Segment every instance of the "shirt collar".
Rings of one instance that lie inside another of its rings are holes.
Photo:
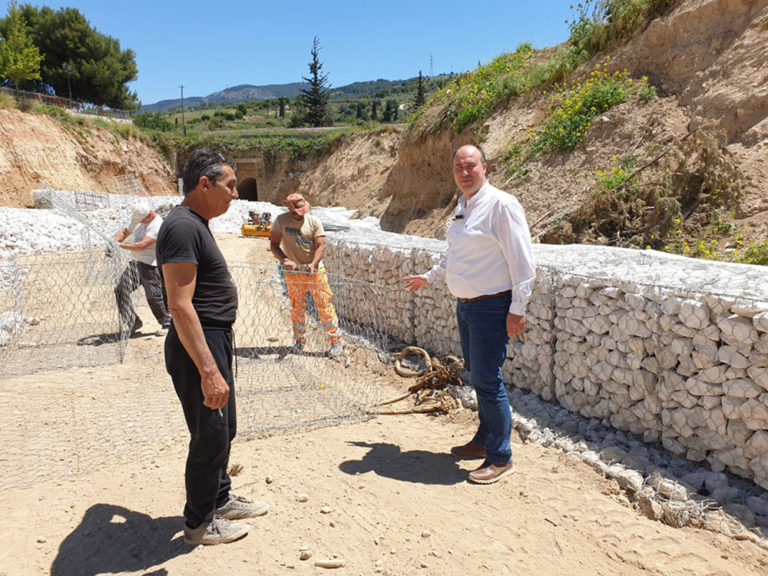
[[[478,200],[480,198],[485,195],[490,184],[487,179],[485,182],[478,190],[470,199],[469,201],[466,200],[463,194],[460,194],[459,203],[462,206],[471,206],[475,204]]]

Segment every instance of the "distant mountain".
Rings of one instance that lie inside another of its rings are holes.
[[[217,103],[232,104],[285,97],[293,99],[300,94],[300,90],[308,87],[308,83],[291,83],[287,84],[257,86],[245,84],[212,93],[207,96],[183,98],[185,107],[191,108],[197,105]],[[384,95],[415,91],[419,79],[415,77],[405,80],[379,80],[357,82],[339,87],[330,86],[330,95],[333,100],[368,96],[380,97]],[[157,112],[163,111],[181,106],[181,99],[170,99],[160,101],[156,103],[142,106],[138,112]],[[451,77],[451,75],[442,74],[434,77],[424,79],[431,85]]]
[[[299,94],[301,89],[307,87],[307,83],[291,83],[287,84],[257,86],[244,84],[215,92],[203,97],[194,97],[184,98],[184,105],[189,108],[200,104],[223,103],[234,103],[263,100],[282,97],[295,98]],[[181,99],[170,99],[160,101],[156,103],[142,106],[138,112],[158,112],[181,106]]]

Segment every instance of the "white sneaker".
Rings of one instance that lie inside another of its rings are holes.
[[[263,516],[269,509],[269,503],[262,501],[252,501],[242,497],[230,494],[229,500],[222,506],[216,509],[215,516],[229,520],[233,520]]]
[[[209,523],[204,522],[196,528],[191,528],[185,524],[184,527],[184,539],[185,543],[193,545],[212,545],[231,542],[239,539],[245,536],[248,532],[250,528],[248,524],[230,521],[220,517],[214,516],[213,520]]]

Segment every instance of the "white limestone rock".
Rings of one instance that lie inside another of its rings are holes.
[[[695,300],[687,299],[680,302],[680,308],[678,315],[683,324],[689,328],[696,330],[701,330],[710,324],[708,306],[703,302]]]

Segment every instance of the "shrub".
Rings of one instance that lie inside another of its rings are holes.
[[[0,109],[13,109],[17,107],[16,99],[8,93],[4,92],[0,92]]]
[[[768,241],[764,241],[750,245],[744,253],[737,258],[737,262],[749,264],[761,265],[764,266],[768,265]]]
[[[533,77],[528,74],[536,54],[531,45],[527,43],[521,43],[514,53],[505,54],[484,65],[478,65],[478,69],[460,75],[443,90],[439,90],[433,97],[438,103],[444,103],[445,112],[438,118],[433,130],[437,131],[445,125],[450,125],[455,132],[460,132],[470,125],[486,119],[501,103],[514,97],[527,93],[534,87],[531,82]],[[541,73],[535,77],[539,80],[545,76]],[[421,116],[415,115],[414,120]]]
[[[569,87],[565,87],[551,96],[551,101],[543,127],[539,131],[532,145],[531,152],[533,157],[543,153],[572,151],[582,140],[594,118],[615,106],[628,100],[631,95],[647,85],[647,79],[643,78],[636,84],[626,71],[610,73],[607,70],[607,62],[601,68],[598,64],[586,79],[580,80]]]
[[[152,130],[163,131],[163,132],[172,130],[172,126],[165,115],[158,112],[156,113],[140,113],[133,116],[133,123],[136,127]]]
[[[570,34],[569,43],[575,59],[584,62],[590,57],[606,49],[618,46],[628,40],[647,19],[657,15],[677,0],[584,0],[575,6],[574,20],[569,22]]]

